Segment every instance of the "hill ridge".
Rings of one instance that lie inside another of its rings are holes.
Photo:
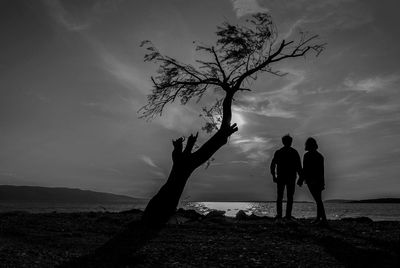
[[[19,202],[43,202],[66,203],[123,203],[132,202],[139,199],[128,196],[103,192],[99,192],[90,190],[83,190],[78,188],[58,187],[27,186],[4,185],[0,185],[0,201]]]

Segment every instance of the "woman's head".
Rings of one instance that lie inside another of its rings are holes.
[[[309,137],[306,141],[305,146],[305,150],[308,151],[316,150],[318,149],[318,145],[315,139],[311,137]]]

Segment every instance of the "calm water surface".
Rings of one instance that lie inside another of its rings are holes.
[[[0,203],[0,212],[15,211],[26,211],[34,213],[53,212],[78,212],[99,211],[118,212],[135,208],[143,210],[149,200],[142,200],[135,203],[111,204],[90,204],[54,203],[32,203],[28,202],[10,203]],[[388,220],[393,220],[400,221],[400,204],[378,204],[344,203],[324,203],[328,219],[340,219],[348,217],[360,217],[365,216],[377,221]],[[194,209],[200,213],[206,214],[212,210],[221,210],[225,211],[225,216],[234,217],[239,210],[245,211],[247,215],[254,214],[260,216],[265,216],[274,217],[276,212],[274,202],[182,202],[180,206],[186,209]],[[310,218],[315,217],[316,211],[316,207],[314,203],[294,203],[292,215],[297,218]],[[285,202],[283,205],[285,210]]]
[[[400,204],[388,204],[344,203],[325,203],[325,208],[328,219],[340,219],[348,217],[360,217],[365,216],[375,220],[395,220],[400,221]],[[184,206],[187,208],[192,208],[204,214],[212,210],[221,210],[226,211],[226,216],[234,217],[239,210],[245,211],[247,215],[254,214],[260,216],[264,216],[275,217],[276,211],[275,202],[187,202]],[[294,203],[292,213],[295,218],[311,218],[316,216],[316,205],[313,203]],[[283,205],[283,211],[285,211],[285,202]]]

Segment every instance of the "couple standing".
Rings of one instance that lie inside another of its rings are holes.
[[[270,169],[274,182],[277,183],[277,218],[282,218],[282,201],[285,187],[286,187],[287,195],[286,218],[291,219],[291,215],[297,174],[299,177],[297,184],[301,187],[304,181],[305,181],[317,205],[317,216],[315,223],[327,224],[327,221],[321,195],[324,188],[324,157],[317,151],[318,147],[316,140],[313,138],[308,138],[305,144],[305,152],[303,159],[303,168],[302,168],[300,156],[297,151],[293,148],[291,146],[293,139],[289,134],[282,137],[283,147],[275,152],[274,156],[271,163]]]

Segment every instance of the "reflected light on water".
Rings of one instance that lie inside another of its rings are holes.
[[[254,214],[260,216],[273,216],[274,210],[274,203],[248,202],[189,202],[183,206],[187,208],[195,209],[197,211],[203,214],[206,214],[212,210],[216,210],[225,211],[225,215],[229,217],[235,217],[238,211],[242,210],[248,215]]]
[[[324,205],[328,219],[340,219],[350,217],[368,217],[374,220],[393,220],[400,221],[400,204],[373,204],[351,203],[336,203],[326,202]],[[248,215],[252,215],[274,217],[276,214],[276,207],[275,202],[186,202],[181,205],[186,209],[193,209],[202,214],[206,214],[213,210],[225,211],[225,215],[229,217],[235,217],[238,211],[243,210]],[[309,202],[294,202],[292,215],[297,218],[314,218],[316,215],[316,207],[315,203]],[[286,203],[283,203],[283,211],[285,211]]]

